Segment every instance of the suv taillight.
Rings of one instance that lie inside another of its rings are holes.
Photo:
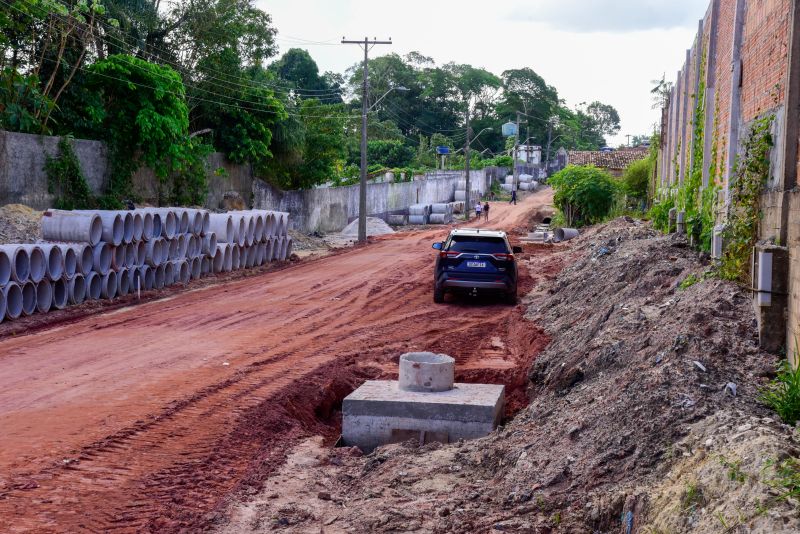
[[[492,255],[498,260],[503,261],[513,261],[514,259],[514,254],[496,253]]]
[[[440,257],[443,258],[454,258],[460,255],[461,254],[460,252],[452,251],[441,251],[440,253]]]

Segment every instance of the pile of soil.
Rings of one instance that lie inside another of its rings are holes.
[[[706,276],[707,262],[677,236],[662,236],[641,221],[619,219],[585,232],[551,256],[569,264],[555,280],[541,279],[527,299],[530,328],[543,328],[553,341],[534,361],[528,376],[531,403],[503,428],[486,438],[446,445],[407,443],[382,447],[365,457],[353,448],[326,449],[320,440],[309,440],[294,451],[287,464],[267,480],[261,492],[229,507],[225,522],[215,525],[221,531],[354,532],[381,531],[468,532],[800,532],[797,501],[776,499],[772,461],[798,455],[800,437],[757,401],[758,388],[772,376],[779,357],[759,350],[750,298],[736,285]],[[692,274],[702,280],[685,288],[679,287]]]
[[[367,236],[374,236],[390,234],[394,233],[394,231],[386,222],[381,219],[373,217],[367,217],[366,222],[366,226]],[[358,233],[358,220],[356,219],[347,225],[340,233],[343,237],[357,237]]]
[[[40,235],[40,229],[42,212],[33,209],[21,204],[9,204],[0,207],[0,244],[19,243],[32,243],[36,242]]]

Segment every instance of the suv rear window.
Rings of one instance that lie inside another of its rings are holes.
[[[505,253],[509,252],[505,242],[502,238],[493,237],[471,236],[456,235],[451,237],[446,250],[450,251],[466,253],[488,254]]]

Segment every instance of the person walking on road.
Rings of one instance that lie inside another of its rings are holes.
[[[486,221],[488,222],[489,218],[489,213],[490,205],[488,201],[487,201],[483,207],[483,211],[485,220]]]
[[[482,205],[480,201],[477,201],[474,207],[476,214],[476,219],[479,220],[481,219]]]
[[[516,205],[517,198],[517,194],[516,190],[512,190],[511,195],[511,199],[509,203],[512,204]]]

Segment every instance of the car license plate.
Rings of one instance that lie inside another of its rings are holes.
[[[472,268],[485,268],[486,266],[486,262],[472,261],[468,261],[467,263],[467,267]]]

